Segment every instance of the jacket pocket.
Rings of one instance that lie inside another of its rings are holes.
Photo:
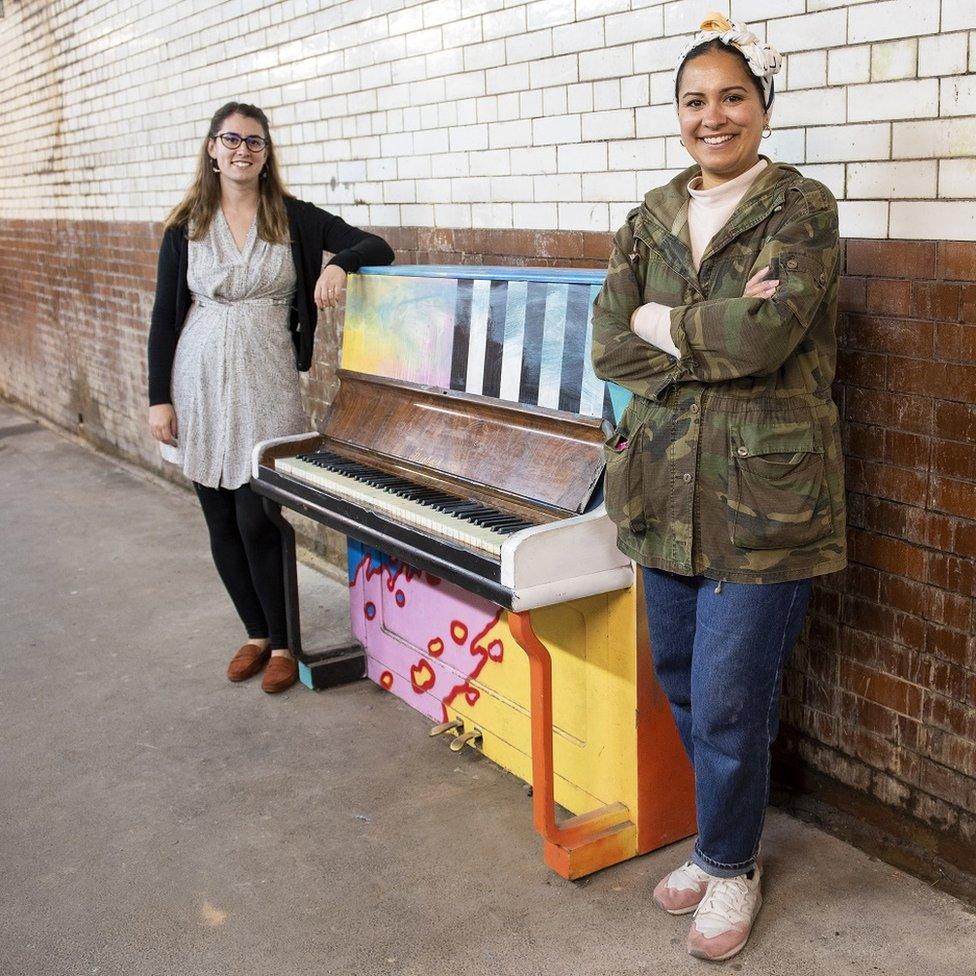
[[[642,423],[630,428],[626,416],[604,445],[606,463],[604,476],[605,500],[608,515],[617,526],[635,534],[643,534],[646,528],[643,493],[642,460]]]
[[[833,528],[828,487],[825,476],[823,448],[818,439],[815,423],[811,421],[757,421],[741,424],[732,428],[729,489],[731,540],[736,547],[746,549],[785,549],[805,546],[827,536]]]

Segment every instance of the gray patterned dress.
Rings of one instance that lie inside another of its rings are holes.
[[[308,427],[301,402],[294,348],[289,329],[289,311],[297,282],[290,246],[261,241],[253,221],[242,249],[238,249],[223,212],[218,208],[205,238],[189,242],[187,282],[194,301],[178,341],[172,373],[172,399],[178,422],[178,448],[160,445],[164,459],[180,465],[188,479],[208,487],[235,489],[249,482],[251,449],[260,440],[304,432]]]

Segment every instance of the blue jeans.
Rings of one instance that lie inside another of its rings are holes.
[[[719,583],[703,577],[685,577],[644,567],[644,588],[655,674],[669,700],[682,742],[695,770],[698,835],[691,860],[709,874],[727,878],[747,872],[755,865],[769,794],[770,747],[778,731],[778,708],[782,669],[803,627],[811,586],[810,579],[770,584]]]

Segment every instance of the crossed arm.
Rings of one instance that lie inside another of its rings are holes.
[[[596,374],[646,398],[656,398],[673,383],[695,381],[713,384],[742,377],[767,375],[778,369],[804,338],[836,274],[839,251],[836,206],[831,198],[812,211],[803,203],[775,234],[766,240],[754,260],[741,297],[711,299],[674,307],[643,303],[642,289],[628,256],[634,251],[634,237],[628,223],[618,232],[610,259],[607,280],[595,304],[593,322],[593,357]],[[780,278],[768,277],[773,265],[780,269]]]

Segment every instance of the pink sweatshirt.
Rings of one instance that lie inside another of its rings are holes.
[[[708,190],[699,189],[702,177],[697,177],[688,184],[689,202],[688,223],[694,267],[699,270],[702,255],[715,234],[724,227],[751,185],[768,164],[767,160],[760,158],[754,166],[737,177]],[[641,339],[675,357],[680,354],[670,335],[670,307],[652,302],[639,307],[632,316],[631,329]]]

